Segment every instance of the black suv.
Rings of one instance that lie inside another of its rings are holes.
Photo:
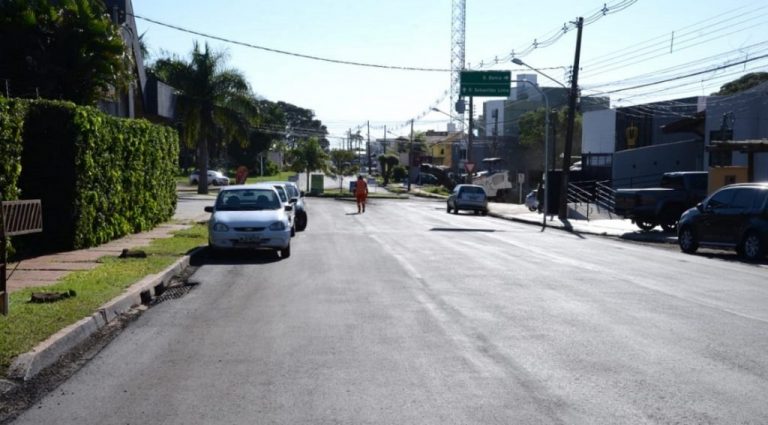
[[[693,253],[701,246],[724,248],[735,248],[738,253],[748,260],[752,261],[760,259],[765,256],[768,243],[768,182],[728,185],[718,190],[696,206],[683,213],[678,224],[678,242],[682,252]]]

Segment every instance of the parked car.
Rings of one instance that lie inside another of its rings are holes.
[[[534,190],[527,194],[525,200],[525,206],[531,211],[536,211],[539,209],[538,190],[534,188]]]
[[[757,260],[765,256],[768,243],[768,182],[761,183],[747,183],[728,185],[716,191],[695,207],[684,212],[679,220],[678,241],[681,251],[692,254],[701,246],[732,248],[749,261]]]
[[[219,171],[213,170],[208,170],[207,174],[208,178],[208,185],[221,186],[225,186],[230,184],[230,179],[223,174]],[[189,181],[190,185],[196,185],[198,184],[200,172],[195,170],[189,177]]]
[[[691,172],[674,172],[664,173],[660,182],[660,187],[654,188],[635,188],[617,189],[615,193],[615,205],[614,212],[618,215],[631,219],[641,230],[649,230],[657,225],[661,225],[662,229],[670,232],[676,229],[678,219],[682,213],[702,200],[707,194],[708,172],[689,171]]]
[[[289,196],[287,186],[282,182],[260,182],[255,185],[259,186],[272,187],[277,190],[279,196],[281,200],[285,206],[291,206],[293,205]],[[289,211],[289,220],[291,227],[291,236],[295,236],[296,231],[295,214],[295,209],[292,207]]]
[[[272,182],[265,182],[267,183],[280,184],[284,185],[288,192],[288,196],[294,208],[295,227],[297,231],[304,231],[306,228],[308,223],[308,219],[305,200],[305,193],[301,191],[296,183],[288,181],[274,181]]]
[[[465,184],[461,184],[456,186],[447,200],[447,212],[450,213],[458,214],[459,210],[471,210],[478,214],[487,215],[488,211],[488,198],[483,187],[478,185]]]
[[[283,259],[290,257],[291,227],[289,221],[289,214],[292,208],[283,204],[276,189],[268,186],[248,185],[238,185],[223,188],[218,195],[214,206],[206,206],[204,211],[212,213],[209,222],[209,235],[208,240],[209,246],[214,252],[226,249],[270,249],[278,251]]]

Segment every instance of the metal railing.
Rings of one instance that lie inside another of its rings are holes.
[[[612,182],[609,180],[604,181],[595,182],[595,202],[599,208],[604,208],[610,213],[615,213],[615,191],[612,186]]]
[[[589,220],[590,208],[593,198],[593,192],[589,189],[593,186],[593,182],[569,182],[567,194],[567,203],[574,203],[580,205],[586,205],[586,219]]]

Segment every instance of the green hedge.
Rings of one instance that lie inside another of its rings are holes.
[[[24,117],[26,110],[26,104],[20,101],[10,100],[0,97],[0,195],[3,200],[13,200],[18,199],[18,181],[21,171],[22,137],[22,132],[24,121]]]
[[[109,116],[93,108],[77,106],[72,103],[40,100],[26,102],[23,131],[23,151],[21,157],[21,172],[18,183],[23,199],[41,198],[43,206],[44,234],[37,236],[23,237],[24,245],[40,252],[91,247],[131,233],[147,230],[171,218],[175,210],[176,200],[174,172],[177,168],[178,148],[178,136],[175,130],[143,120],[121,119]]]

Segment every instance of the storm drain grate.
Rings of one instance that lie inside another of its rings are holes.
[[[177,299],[182,297],[188,293],[194,287],[199,283],[196,282],[188,282],[183,284],[169,287],[158,296],[153,299],[150,305],[154,306],[155,305],[165,301]]]

